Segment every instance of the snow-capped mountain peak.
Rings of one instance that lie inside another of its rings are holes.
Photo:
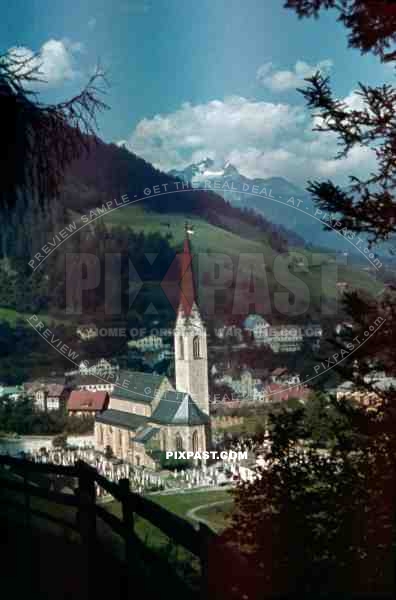
[[[211,158],[207,158],[201,161],[201,162],[190,165],[190,166],[194,171],[198,173],[202,173],[214,166],[214,162]]]
[[[180,177],[185,180],[194,181],[201,179],[212,179],[233,176],[238,176],[239,174],[238,170],[228,161],[222,165],[217,163],[211,158],[207,158],[197,163],[191,164],[182,171],[173,170],[169,174]]]
[[[223,176],[226,177],[234,176],[235,177],[240,176],[240,174],[237,168],[232,164],[228,161],[224,164],[223,171]]]

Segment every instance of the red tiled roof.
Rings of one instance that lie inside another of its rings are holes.
[[[271,384],[265,387],[265,395],[271,399],[275,401],[287,400],[290,398],[306,398],[309,394],[309,389],[305,386],[299,384],[288,387],[278,384]]]
[[[271,375],[276,376],[287,373],[287,368],[283,367],[279,367],[273,370],[271,374]]]
[[[84,411],[99,411],[104,410],[107,406],[109,397],[107,392],[103,391],[92,392],[88,391],[72,391],[68,400],[67,405],[67,410]]]

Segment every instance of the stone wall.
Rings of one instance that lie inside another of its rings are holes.
[[[133,440],[135,433],[129,430],[119,427],[111,426],[107,424],[95,423],[95,446],[98,451],[105,452],[106,446],[110,446],[114,456],[125,461],[131,462],[133,465],[144,466],[151,468],[155,468],[155,463],[151,457],[146,454],[144,445],[135,443]]]
[[[196,451],[202,452],[207,450],[207,437],[204,425],[194,426],[185,426],[169,425],[161,428],[161,449],[164,451],[173,451],[177,450],[177,437],[180,436],[182,440],[183,451],[194,451],[193,436],[196,431],[197,437],[197,444]]]
[[[115,457],[142,466],[155,467],[155,463],[151,457],[147,455],[143,444],[139,444],[134,442],[135,433],[126,429],[95,422],[95,446],[98,451],[105,452],[106,446],[110,446]],[[201,452],[209,450],[208,432],[208,428],[203,425],[193,426],[186,426],[169,425],[161,427],[159,439],[161,450],[165,451],[176,451],[178,448],[177,441],[178,435],[182,439],[182,451],[196,451]]]
[[[230,427],[239,425],[243,425],[244,421],[244,417],[240,416],[221,416],[217,417],[212,417],[211,420],[212,428],[217,429],[226,429]]]

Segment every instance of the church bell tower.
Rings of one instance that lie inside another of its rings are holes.
[[[208,359],[207,354],[207,336],[205,327],[198,308],[192,268],[192,258],[190,244],[190,237],[193,233],[190,227],[186,224],[184,246],[181,258],[181,280],[180,285],[181,291],[180,300],[174,333],[176,390],[189,393],[194,402],[205,414],[209,415]]]

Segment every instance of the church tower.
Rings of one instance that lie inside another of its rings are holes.
[[[181,256],[181,281],[180,285],[181,291],[180,300],[174,333],[176,390],[189,393],[194,402],[205,414],[209,415],[208,359],[207,354],[207,336],[205,327],[198,308],[192,268],[192,258],[190,244],[191,229],[186,224],[186,228],[183,252]]]

